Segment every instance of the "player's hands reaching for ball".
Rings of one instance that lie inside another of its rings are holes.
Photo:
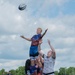
[[[48,40],[48,43],[50,47],[51,42],[50,44],[50,40]]]
[[[48,27],[45,31],[46,33],[48,31]]]

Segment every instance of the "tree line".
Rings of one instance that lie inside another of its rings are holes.
[[[75,67],[71,67],[67,68],[66,67],[62,67],[58,70],[60,71],[55,71],[55,75],[75,75]],[[25,67],[23,66],[18,67],[16,70],[13,69],[9,71],[13,74],[11,75],[25,75]],[[6,73],[5,69],[1,69],[3,70],[0,70],[0,75],[2,75],[4,72],[4,75],[7,75],[7,71]]]

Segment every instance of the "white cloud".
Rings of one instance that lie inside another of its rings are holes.
[[[67,2],[69,2],[69,0],[53,0],[56,1],[57,5],[60,6]]]
[[[0,69],[4,68],[7,72],[8,71],[12,69],[16,69],[20,66],[24,66],[25,64],[25,60],[10,60],[0,59],[1,62],[2,60],[2,63],[0,63]]]

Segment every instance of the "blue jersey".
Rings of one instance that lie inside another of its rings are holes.
[[[30,74],[33,74],[37,69],[35,64],[34,66],[30,66]]]
[[[34,56],[37,52],[38,54],[38,45],[33,45],[34,42],[38,43],[36,41],[37,39],[38,41],[41,36],[41,34],[36,34],[38,35],[35,35],[31,38],[32,42],[30,49],[30,55]]]
[[[38,40],[41,36],[41,34],[36,34],[38,35],[34,35],[31,39],[32,40]]]

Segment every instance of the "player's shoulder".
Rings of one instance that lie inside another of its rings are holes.
[[[37,35],[33,35],[32,38],[36,36]]]
[[[35,37],[41,37],[41,34],[37,34],[35,35],[33,36]]]
[[[35,36],[40,36],[42,34],[35,34]]]
[[[52,57],[51,56],[51,60],[55,61],[56,58]]]

